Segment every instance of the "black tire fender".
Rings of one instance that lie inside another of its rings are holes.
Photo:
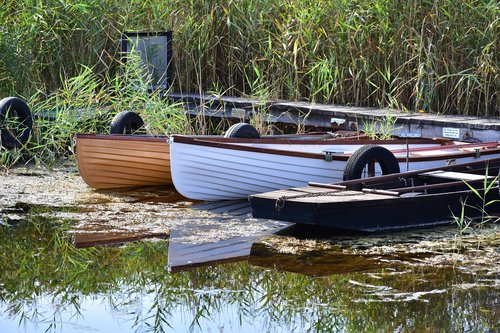
[[[33,121],[30,109],[27,104],[23,99],[16,97],[8,97],[0,100],[0,121],[1,145],[9,149],[20,147],[28,141],[32,131]],[[10,124],[3,126],[6,121],[10,123],[12,117],[16,119],[16,127],[11,129]]]
[[[133,134],[137,132],[144,125],[144,121],[138,113],[131,111],[122,111],[116,115],[112,120],[110,127],[110,134]]]
[[[362,173],[368,163],[377,162],[380,166],[383,175],[400,172],[399,164],[394,154],[384,147],[376,145],[365,145],[354,152],[347,161],[345,166],[343,178],[344,181],[348,180],[359,179],[362,177]]]
[[[237,123],[233,125],[225,132],[224,137],[227,138],[260,138],[260,134],[254,127],[249,124],[245,123]]]

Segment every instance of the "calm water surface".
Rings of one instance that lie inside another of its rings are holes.
[[[21,203],[1,210],[0,221],[0,332],[329,332],[498,332],[500,328],[500,288],[499,257],[500,233],[496,225],[485,226],[459,238],[457,226],[379,235],[343,235],[327,230],[313,230],[296,227],[276,232],[249,237],[259,226],[260,221],[240,219],[232,225],[233,216],[215,214],[213,210],[193,209],[197,205],[170,200],[124,200],[124,194],[95,194],[73,206],[25,205]],[[179,258],[178,248],[172,253],[176,239],[168,236],[174,229],[184,235],[196,236],[191,244],[198,252],[208,241],[213,247],[227,248],[227,242],[221,239],[244,239],[236,246],[249,249],[248,255],[233,257],[227,252],[221,258],[212,256],[195,263],[186,259],[186,265],[172,266],[173,257]],[[122,221],[130,235],[117,237],[115,218]],[[219,236],[241,227],[249,232]],[[145,223],[153,226],[146,231],[132,228]],[[161,227],[161,222],[169,220],[168,231]],[[215,225],[218,238],[210,239]],[[130,214],[136,207],[140,214]],[[148,193],[149,199],[160,196]],[[157,235],[152,239],[140,239]],[[106,229],[107,224],[115,227]]]

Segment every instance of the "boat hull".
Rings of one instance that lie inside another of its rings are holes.
[[[364,232],[373,232],[420,228],[453,223],[453,215],[460,216],[462,212],[462,202],[468,202],[464,209],[464,215],[469,219],[481,217],[481,212],[474,207],[481,206],[482,202],[481,198],[467,191],[448,194],[441,194],[401,198],[357,192],[355,193],[343,192],[345,200],[338,200],[334,195],[330,197],[326,196],[319,200],[289,200],[280,209],[276,209],[276,200],[267,199],[257,196],[250,196],[253,217],[272,219],[302,224],[328,227],[342,230]],[[493,191],[485,197],[486,202],[492,202],[487,211],[492,214],[500,214],[500,202],[494,202],[499,198],[498,191]]]
[[[76,139],[77,159],[80,175],[87,184],[95,189],[109,189],[148,186],[171,185],[172,181],[170,169],[170,148],[165,137],[158,137],[127,135],[103,135],[77,134]]]
[[[500,169],[500,157],[486,160],[394,174],[366,179],[345,181],[337,184],[314,184],[310,186],[269,192],[249,196],[253,217],[273,219],[295,223],[328,227],[351,231],[375,232],[425,227],[456,222],[463,218],[465,223],[472,219],[478,219],[482,221],[497,220],[500,213],[500,191],[498,180]]]
[[[243,199],[253,194],[288,188],[306,186],[309,182],[334,183],[342,181],[347,160],[350,155],[344,152],[352,152],[363,146],[363,143],[351,144],[340,143],[309,145],[294,144],[277,148],[279,144],[268,144],[264,149],[256,144],[250,147],[234,144],[217,144],[193,140],[184,140],[174,136],[171,146],[171,169],[174,186],[179,193],[190,199],[207,201]],[[420,157],[407,160],[402,156],[398,157],[399,166],[401,171],[415,170],[447,165],[451,162],[458,163],[487,158],[487,155],[475,156],[471,153],[450,159],[446,153],[440,156]],[[318,153],[323,150],[340,150],[338,157],[328,161]],[[400,150],[401,145],[395,144],[381,144],[389,149]],[[314,154],[303,154],[299,151],[313,151]],[[375,174],[380,175],[382,171],[378,167]]]
[[[311,159],[241,151],[230,151],[213,147],[206,147],[179,143],[171,144],[172,164],[172,177],[177,191],[187,198],[198,200],[227,200],[247,198],[249,194],[271,191],[276,189],[306,185],[308,181],[327,182],[341,181],[344,163],[339,161],[329,162],[317,159]]]

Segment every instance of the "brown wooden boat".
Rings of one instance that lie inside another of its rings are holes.
[[[77,159],[80,175],[88,185],[96,189],[107,189],[145,186],[172,185],[170,167],[170,149],[167,136],[125,135],[112,134],[108,135],[86,134],[76,134]]]

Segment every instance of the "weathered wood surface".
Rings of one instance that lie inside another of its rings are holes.
[[[338,202],[346,202],[370,200],[377,200],[392,199],[393,196],[375,193],[367,193],[359,191],[345,190],[339,190],[310,186],[307,187],[299,188],[292,190],[281,190],[269,192],[253,195],[253,197],[258,198],[273,200],[281,199],[286,201],[303,202],[328,203],[333,201]]]
[[[271,122],[277,123],[294,124],[323,128],[331,128],[338,125],[353,129],[362,129],[363,123],[376,121],[385,117],[389,114],[397,118],[394,130],[395,135],[415,135],[425,137],[449,137],[454,139],[474,141],[478,140],[482,142],[500,140],[500,117],[482,117],[451,115],[442,115],[414,112],[408,113],[393,109],[386,109],[300,102],[274,101],[263,102],[259,100],[226,96],[220,96],[179,93],[169,93],[169,99],[186,102],[185,107],[188,113],[195,115],[203,114],[209,117],[219,117],[248,120],[255,114],[256,110],[265,110]],[[445,130],[451,127],[451,131]]]
[[[488,213],[496,216],[500,211],[499,193],[496,189],[484,191],[485,170],[495,175],[499,173],[499,158],[446,166],[442,166],[440,173],[445,176],[433,180],[429,171],[437,172],[436,168],[349,181],[339,183],[347,186],[347,190],[335,189],[325,192],[326,187],[318,187],[312,186],[290,190],[283,190],[251,195],[249,199],[251,203],[253,217],[268,218],[298,223],[355,231],[371,232],[422,227],[451,223],[461,212],[470,219],[481,218],[481,211],[476,209],[488,202]],[[496,188],[499,184],[491,184]],[[467,179],[467,183],[461,179]]]
[[[170,235],[167,233],[144,233],[122,232],[105,232],[103,233],[76,233],[74,236],[74,246],[77,248],[82,248],[95,246],[102,245],[113,245],[130,242],[146,239],[155,238],[166,238]]]

